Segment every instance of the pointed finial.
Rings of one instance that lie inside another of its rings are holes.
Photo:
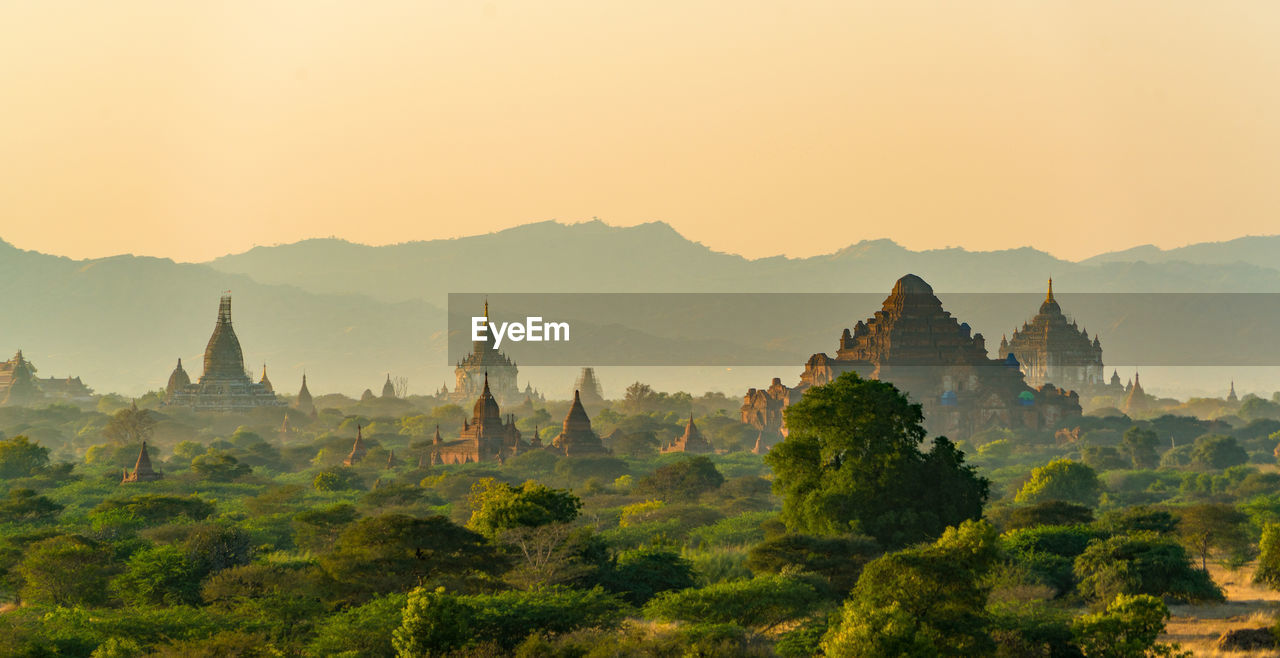
[[[484,300],[484,317],[487,319],[489,316],[489,312],[487,296],[486,296]]]
[[[1052,282],[1051,276],[1048,280],[1048,290],[1046,300],[1048,302],[1054,301]]]

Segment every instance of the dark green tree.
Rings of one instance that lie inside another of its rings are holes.
[[[249,465],[243,464],[228,452],[219,450],[210,450],[209,452],[192,459],[191,468],[194,472],[207,479],[220,482],[229,482],[247,474],[252,470]]]
[[[1185,549],[1177,541],[1151,533],[1135,533],[1092,542],[1075,561],[1074,570],[1078,583],[1078,590],[1087,598],[1096,602],[1109,601],[1122,594],[1129,595],[1145,594],[1190,602],[1223,600],[1222,592],[1205,571],[1194,567]]]
[[[10,490],[6,498],[0,499],[0,520],[11,522],[26,523],[49,521],[56,519],[64,507],[46,497],[38,494],[32,489],[21,488]]]
[[[1134,469],[1155,469],[1159,463],[1159,438],[1155,431],[1143,429],[1135,424],[1123,434],[1122,445]]]
[[[879,545],[869,537],[855,535],[835,537],[828,537],[798,534],[786,534],[773,537],[753,546],[748,553],[746,565],[755,574],[773,574],[798,572],[815,574],[825,580],[835,598],[843,599],[855,585],[865,565],[883,552]]]
[[[1011,530],[1046,525],[1050,526],[1088,524],[1094,521],[1092,509],[1084,505],[1058,500],[1049,500],[1009,510],[1005,516],[1002,525],[1005,530]]]
[[[124,571],[111,582],[112,590],[118,598],[133,606],[154,606],[193,605],[200,602],[199,591],[200,575],[193,567],[185,552],[173,546],[148,547],[133,554],[126,563]]]
[[[10,439],[0,440],[0,479],[27,477],[36,473],[47,466],[49,462],[48,454],[49,450],[37,443],[33,443],[25,435],[18,435]]]
[[[1210,470],[1220,470],[1248,463],[1249,457],[1247,452],[1238,443],[1234,437],[1218,435],[1207,435],[1196,439],[1192,454],[1192,465],[1199,469]]]
[[[836,536],[861,531],[888,547],[901,546],[939,536],[949,526],[980,517],[988,494],[988,483],[964,463],[963,454],[948,440],[939,436],[928,454],[919,450],[925,436],[921,406],[910,402],[892,383],[860,379],[855,373],[847,373],[826,385],[809,389],[801,400],[787,409],[788,438],[773,448],[765,458],[775,474],[774,491],[783,497],[783,519],[793,532]]]
[[[1254,582],[1266,585],[1272,589],[1280,589],[1280,523],[1267,523],[1263,529],[1259,546],[1259,553],[1258,564],[1254,574]]]
[[[724,483],[724,477],[709,458],[704,456],[695,456],[662,466],[638,481],[634,488],[634,492],[640,495],[652,496],[666,500],[684,500],[695,498],[703,493],[717,489]]]
[[[21,596],[26,601],[66,606],[85,605],[101,605],[107,602],[107,584],[114,570],[110,550],[93,541],[79,535],[61,535],[36,542],[28,546],[17,569],[22,581]]]

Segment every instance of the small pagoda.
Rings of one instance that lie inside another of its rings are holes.
[[[683,452],[701,454],[714,453],[714,448],[701,434],[694,421],[691,413],[683,434],[667,446],[661,449],[661,453]]]
[[[146,442],[143,440],[140,452],[133,471],[124,470],[121,484],[156,481],[157,480],[163,479],[163,474],[156,471],[152,466],[148,451]]]

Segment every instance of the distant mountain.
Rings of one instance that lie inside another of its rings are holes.
[[[320,293],[363,293],[386,301],[423,300],[443,306],[448,292],[885,292],[907,271],[921,275],[939,291],[974,292],[1040,292],[1047,277],[1054,276],[1064,290],[1088,292],[1280,292],[1280,270],[1249,263],[1113,262],[1072,263],[1031,248],[976,253],[958,248],[913,252],[889,240],[862,241],[830,254],[800,259],[778,257],[753,260],[718,252],[686,239],[662,222],[615,228],[597,220],[573,225],[542,222],[472,237],[372,247],[332,239],[304,241],[283,246],[263,247],[213,260],[209,265],[225,272],[248,275],[258,282],[290,285]]]
[[[315,392],[376,390],[386,372],[410,377],[412,391],[425,394],[449,379],[445,306],[449,293],[585,292],[786,293],[786,298],[689,297],[659,306],[627,299],[616,313],[572,315],[585,346],[617,354],[661,349],[661,365],[687,363],[712,354],[723,360],[703,368],[641,370],[613,365],[604,384],[613,395],[634,378],[671,390],[737,390],[766,383],[761,371],[793,380],[808,353],[833,350],[840,330],[873,313],[896,279],[911,271],[930,282],[953,314],[987,336],[989,347],[1036,311],[1047,277],[1053,276],[1065,309],[1093,331],[1101,331],[1108,364],[1148,356],[1191,354],[1202,362],[1241,361],[1238,345],[1279,344],[1280,311],[1268,295],[1170,298],[1162,295],[1101,296],[1090,300],[1088,293],[1280,292],[1280,272],[1260,256],[1280,238],[1252,238],[1169,251],[1130,250],[1131,261],[1113,253],[1075,264],[1031,248],[986,252],[951,249],[913,251],[886,240],[863,241],[819,257],[752,259],[716,252],[659,223],[622,228],[596,221],[572,225],[544,222],[472,237],[375,247],[328,239],[257,248],[200,265],[128,256],[79,261],[20,250],[0,241],[0,297],[5,304],[0,329],[0,358],[21,347],[45,376],[78,375],[97,390],[136,393],[163,386],[178,356],[194,376],[214,321],[219,292],[233,290],[235,322],[250,369],[257,375],[264,360],[279,391],[294,392],[304,369]],[[522,378],[559,396],[572,380],[574,368],[542,371],[522,368]],[[748,376],[724,363],[725,354],[766,369]],[[814,293],[871,293],[854,299]],[[524,312],[510,304],[501,313]]]
[[[1168,263],[1176,261],[1204,265],[1219,265],[1241,263],[1269,269],[1280,268],[1277,256],[1280,252],[1280,236],[1248,236],[1228,241],[1202,243],[1166,250],[1150,245],[1144,245],[1125,250],[1105,253],[1081,262],[1085,264],[1124,262]]]

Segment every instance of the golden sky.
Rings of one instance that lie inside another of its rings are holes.
[[[1070,259],[1151,241],[1164,247],[1280,230],[1280,2],[1110,1],[591,0],[116,1],[5,0],[0,12],[0,237],[21,247],[79,257],[131,252],[199,261],[262,244],[333,235],[372,244],[482,233],[536,220],[580,221],[596,216],[621,226],[660,219],[713,248],[752,256],[818,254],[863,239],[889,237],[912,248],[994,249],[1030,245]]]

